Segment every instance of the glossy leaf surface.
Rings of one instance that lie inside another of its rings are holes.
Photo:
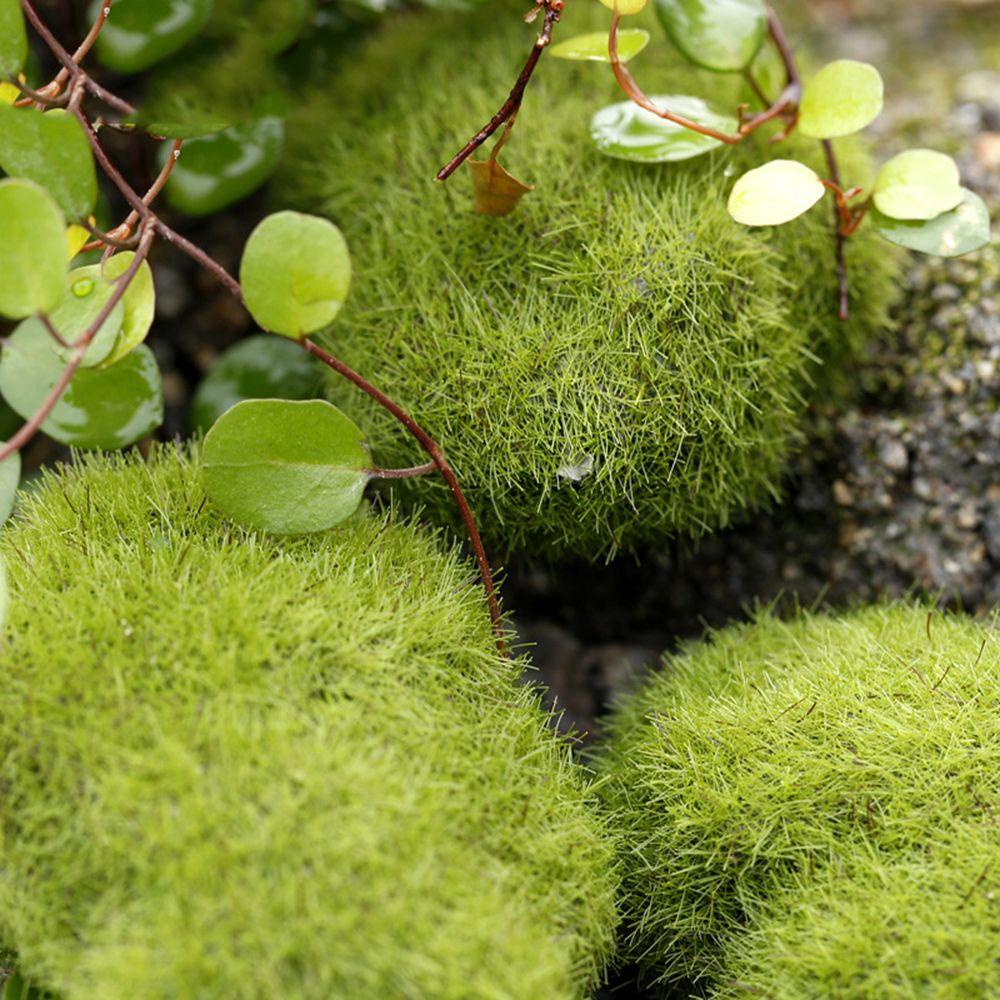
[[[32,182],[20,179],[0,179],[0,304],[0,315],[18,319],[54,309],[63,294],[66,269],[66,249],[65,222],[57,205],[46,191]]]
[[[268,335],[255,335],[229,349],[217,361],[197,389],[192,406],[191,421],[195,430],[205,433],[221,415],[238,402],[249,399],[277,399],[298,400],[314,398],[321,393],[322,371],[318,363],[297,345],[284,339]]]
[[[944,257],[958,257],[986,246],[990,241],[990,220],[987,206],[977,194],[963,188],[963,201],[959,206],[930,220],[898,220],[885,215],[874,207],[869,214],[872,222],[880,235],[896,245],[927,254]]]
[[[351,279],[351,262],[346,243],[339,229],[326,219],[285,210],[265,218],[255,229],[248,240],[241,263],[240,278],[247,308],[258,324],[265,330],[297,339],[323,328],[333,320],[346,299]]]
[[[963,195],[958,168],[952,157],[929,149],[915,149],[906,151],[889,160],[879,171],[872,198],[876,207],[883,215],[900,220],[930,220],[962,203]]]
[[[0,166],[8,175],[35,181],[50,193],[70,221],[84,218],[91,213],[97,198],[97,184],[95,167],[89,143],[79,122],[60,108],[44,113],[32,108],[0,107]]]
[[[177,51],[201,31],[212,11],[212,0],[115,0],[109,17],[97,41],[97,53],[99,61],[108,68],[121,73],[135,73],[151,66]],[[96,15],[99,4],[94,2],[90,8],[91,18]]]
[[[762,0],[655,0],[655,7],[658,18],[672,43],[691,63],[715,71],[738,71],[748,67],[760,48],[766,33],[767,21],[765,6]]]
[[[247,197],[267,180],[277,167],[284,147],[284,124],[281,118],[269,116],[228,128],[216,134],[192,139],[187,142],[165,189],[166,199],[173,209],[195,216],[211,214]],[[166,147],[162,155],[169,155]]]
[[[67,276],[64,295],[49,317],[53,325],[65,341],[72,343],[90,328],[113,297],[115,286],[101,276],[99,267],[84,267],[70,272]],[[124,316],[124,306],[120,300],[102,324],[85,352],[81,367],[93,367],[106,359],[112,350],[121,329]],[[63,348],[53,339],[54,349],[64,362],[68,362],[72,353],[72,348]]]
[[[806,166],[796,161],[779,159],[770,162],[743,175],[734,186],[728,202],[728,211],[736,221],[748,226],[769,226],[787,223],[807,211],[823,197],[825,189],[816,173]]]
[[[644,163],[660,163],[681,161],[705,154],[722,145],[721,141],[701,134],[663,119],[629,101],[625,101],[601,109],[592,118],[590,131],[597,148],[604,154],[615,158]],[[738,126],[735,118],[718,112],[700,98],[681,95],[654,95],[651,99],[656,105],[721,132],[734,133]]]
[[[568,60],[610,62],[607,32],[595,32],[576,36],[554,45],[549,52],[551,57]],[[640,29],[621,29],[618,33],[618,54],[620,62],[627,62],[642,51],[649,44],[650,36],[647,31]]]
[[[884,100],[882,79],[877,69],[869,64],[850,60],[839,60],[827,65],[804,86],[797,129],[805,136],[820,139],[830,139],[852,134],[868,126],[881,112]]]
[[[111,350],[102,366],[107,367],[118,362],[144,341],[151,328],[155,315],[155,291],[152,272],[147,262],[143,261],[124,294],[122,302],[124,313],[119,333]],[[102,265],[95,266],[96,271],[109,281],[119,278],[128,270],[135,256],[130,250],[114,254]]]
[[[360,429],[333,405],[325,401],[248,400],[235,405],[222,416],[205,438],[202,457],[204,489],[213,503],[244,526],[281,534],[297,534],[326,530],[356,512],[369,476],[370,459]]]
[[[163,402],[161,377],[151,350],[142,345],[111,368],[91,368],[79,370],[41,429],[52,438],[65,444],[87,449],[117,449],[133,443],[153,431],[162,422]],[[0,391],[11,406],[26,420],[34,413],[64,372],[65,365],[53,348],[51,339],[39,320],[30,319],[20,325],[4,347],[0,359]]]
[[[16,76],[24,66],[28,50],[25,26],[19,0],[0,0],[0,77]]]

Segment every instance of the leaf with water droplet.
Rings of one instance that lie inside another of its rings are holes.
[[[370,474],[371,460],[360,429],[339,410],[327,401],[247,400],[226,411],[205,438],[202,455],[204,484],[207,495],[219,508],[245,526],[280,534],[298,534],[327,530],[356,512]]]
[[[101,367],[108,367],[118,362],[144,341],[150,330],[154,319],[156,298],[152,272],[147,262],[143,261],[127,287],[122,300],[124,311],[121,327],[112,349]],[[107,281],[113,281],[127,273],[136,255],[128,250],[111,256],[99,268],[99,272]]]
[[[67,276],[66,290],[60,302],[49,316],[51,323],[64,340],[71,344],[92,327],[115,293],[115,286],[101,276],[99,265],[72,270]],[[92,367],[106,360],[114,345],[124,320],[124,306],[119,299],[88,345],[81,364],[82,368]],[[63,347],[53,340],[52,346],[64,363],[68,362],[73,352],[72,348]]]

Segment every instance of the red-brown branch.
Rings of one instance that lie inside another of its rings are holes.
[[[478,148],[492,136],[502,125],[513,122],[521,106],[525,92],[544,49],[550,44],[552,31],[564,8],[564,0],[535,0],[539,7],[545,7],[543,25],[530,54],[507,99],[490,121],[437,173],[436,178],[444,182]]]
[[[445,480],[452,494],[467,532],[479,570],[485,592],[498,650],[503,657],[507,655],[504,627],[491,569],[474,516],[454,472],[436,441],[400,406],[339,359],[324,350],[307,338],[299,342],[311,354],[349,381],[394,416],[425,450]]]

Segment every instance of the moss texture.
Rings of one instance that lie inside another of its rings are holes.
[[[988,982],[991,988],[966,996],[988,996],[1000,990],[1000,970],[994,962],[998,913],[988,885],[975,885],[988,859],[1000,865],[1000,834],[994,818],[1000,792],[1000,647],[989,630],[967,617],[935,617],[928,640],[925,607],[899,605],[860,610],[842,617],[806,616],[786,624],[764,614],[751,624],[722,631],[677,657],[617,711],[602,762],[606,803],[622,835],[627,952],[659,980],[708,977],[727,997],[740,981],[771,997],[959,996],[965,982]],[[920,885],[929,893],[919,909],[906,903]],[[909,965],[910,985],[899,970],[923,947],[924,958]],[[968,891],[967,912],[955,912]],[[952,965],[942,957],[955,944]],[[787,972],[786,985],[771,992]]]
[[[443,186],[433,180],[436,170],[496,108],[535,37],[512,6],[495,5],[469,15],[398,16],[329,84],[290,119],[290,153],[275,197],[308,210],[325,209],[345,230],[357,264],[351,299],[330,340],[338,352],[414,411],[446,448],[495,547],[602,555],[681,532],[698,532],[727,523],[737,511],[777,496],[784,462],[794,444],[819,358],[846,358],[884,321],[895,273],[895,254],[865,230],[852,245],[853,319],[846,325],[836,319],[831,219],[823,209],[775,232],[749,231],[730,221],[724,206],[734,174],[771,154],[764,142],[680,164],[649,167],[605,159],[591,147],[587,126],[594,110],[622,98],[607,67],[547,59],[540,66],[503,159],[515,175],[538,186],[509,218],[474,216],[466,171]],[[703,93],[732,108],[742,96],[731,79],[686,68],[651,20],[654,43],[635,61],[635,71],[650,93]],[[332,394],[363,421],[384,464],[410,464],[417,454],[390,421],[336,383]],[[607,12],[595,5],[567,10],[561,37],[608,24]],[[451,512],[442,484],[430,480],[408,487],[435,511]],[[846,146],[846,176],[863,183],[870,169],[865,156]],[[818,164],[819,144],[795,141],[781,150]]]
[[[498,659],[471,569],[428,533],[388,517],[358,516],[339,530],[295,541],[261,537],[235,529],[205,504],[193,458],[166,449],[148,465],[131,458],[87,459],[78,470],[46,476],[2,535],[14,595],[0,665],[5,679],[0,711],[1,938],[19,951],[25,973],[73,998],[272,998],[574,997],[585,993],[610,949],[614,916],[614,858],[579,769],[518,674],[521,665]]]

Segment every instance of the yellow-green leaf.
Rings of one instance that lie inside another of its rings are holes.
[[[873,200],[877,209],[886,216],[901,220],[930,220],[945,212],[957,207],[963,199],[959,170],[953,159],[947,155],[928,149],[913,149],[899,154],[887,162],[879,172],[874,189]]]
[[[878,116],[883,106],[883,81],[877,69],[869,64],[851,60],[839,60],[827,65],[805,85],[799,111],[798,128],[803,135],[819,139],[830,139],[852,134],[866,127]]]
[[[551,57],[569,60],[610,62],[607,32],[595,32],[576,36],[561,42],[552,47],[550,51]],[[649,44],[650,36],[647,31],[640,29],[621,29],[617,36],[617,49],[620,62],[627,62],[642,51]]]
[[[778,159],[770,162],[743,175],[735,184],[728,202],[729,213],[736,221],[748,226],[769,226],[787,223],[804,213],[823,197],[825,189],[816,173],[806,166],[796,161]]]

